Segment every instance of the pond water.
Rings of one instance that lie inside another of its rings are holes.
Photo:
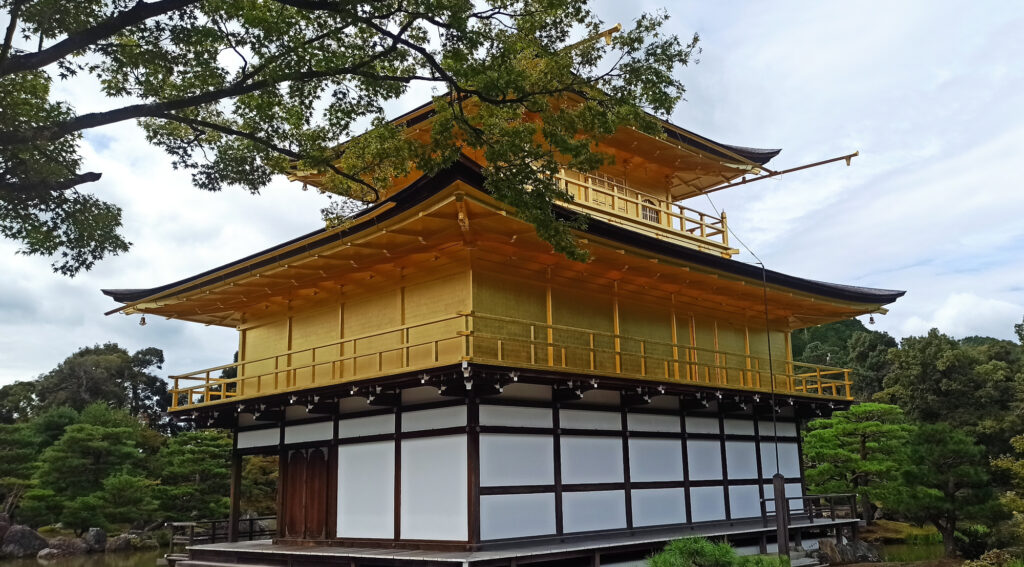
[[[907,562],[926,561],[940,559],[944,557],[945,550],[942,543],[919,543],[917,544],[886,544],[879,546],[883,561],[892,562]]]
[[[157,560],[162,558],[166,550],[162,549],[136,553],[94,553],[47,562],[34,559],[22,559],[0,560],[0,567],[147,567],[156,567]]]

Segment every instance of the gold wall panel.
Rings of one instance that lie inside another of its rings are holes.
[[[487,319],[474,320],[474,333],[481,336],[473,342],[474,356],[517,363],[547,363],[547,350],[536,346],[535,341],[546,341],[546,333],[543,326],[547,319],[546,285],[481,270],[473,270],[473,310],[478,313],[500,317],[517,319],[521,322],[510,322]],[[502,337],[501,341],[492,337]]]
[[[595,333],[557,329],[553,330],[553,341],[559,344],[568,345],[565,353],[566,365],[573,368],[600,370],[614,373],[615,367],[615,356],[610,352],[615,350],[614,338],[605,335],[614,333],[614,301],[611,295],[601,295],[564,288],[552,288],[552,305],[553,325],[569,327],[599,332]]]
[[[330,302],[320,307],[295,313],[292,317],[291,350],[311,349],[290,355],[289,366],[309,365],[315,362],[330,360],[340,355],[340,345],[336,345],[319,348],[312,348],[336,341],[339,337],[340,323],[340,305],[334,302]],[[291,386],[306,386],[329,380],[332,375],[332,365],[325,364],[296,370],[291,378]]]
[[[244,339],[245,351],[239,355],[241,361],[260,359],[288,351],[288,327],[289,323],[286,319],[268,322],[264,324],[246,329]],[[257,391],[264,392],[273,391],[275,376],[266,374],[275,370],[280,362],[272,358],[242,365],[240,376],[260,376],[260,377],[242,381],[242,395],[249,395]]]
[[[671,374],[671,366],[668,361],[674,356],[670,345],[672,341],[671,310],[659,308],[619,299],[619,334],[632,338],[620,340],[620,349],[622,353],[622,372],[660,378],[669,378]]]

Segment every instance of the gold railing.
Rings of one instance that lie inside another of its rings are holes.
[[[723,252],[731,251],[726,216],[724,212],[720,218],[671,202],[629,186],[621,179],[597,173],[588,174],[569,170],[561,170],[557,178],[560,187],[573,197],[571,205],[576,205],[589,212],[629,221],[632,225],[663,231]]]
[[[845,400],[852,400],[850,370],[764,357],[749,353],[738,353],[686,344],[475,313],[462,312],[452,316],[250,360],[215,367],[173,377],[172,412],[212,403],[262,397],[267,395],[365,379],[467,361],[528,368],[551,369],[588,375],[632,378],[660,383],[689,384],[735,390],[771,392]],[[225,379],[212,374],[234,368],[239,376]],[[190,380],[199,384],[182,386]]]
[[[850,370],[779,359],[772,360],[753,354],[731,352],[688,344],[660,341],[558,325],[551,325],[483,314],[471,314],[473,330],[470,335],[471,358],[476,361],[568,370],[598,375],[624,376],[661,382],[698,384],[745,390],[816,395],[846,400],[852,399]]]
[[[424,368],[457,362],[464,359],[468,319],[465,315],[456,314],[444,318],[392,328],[350,338],[341,339],[312,347],[297,349],[259,358],[245,360],[170,377],[173,382],[171,411],[231,399],[254,398],[275,393],[375,377],[413,368]],[[237,377],[225,378],[214,375],[234,368]],[[200,382],[194,385],[183,386],[181,382]],[[427,338],[419,338],[418,334],[427,334]]]

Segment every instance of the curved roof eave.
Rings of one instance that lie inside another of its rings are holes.
[[[358,220],[391,203],[393,207],[367,222],[341,230],[320,229],[229,263],[178,281],[149,289],[102,289],[104,294],[121,303],[130,303],[157,296],[162,293],[186,286],[177,293],[184,293],[214,283],[225,281],[251,271],[311,252],[364,230],[412,208],[455,181],[462,181],[483,191],[483,177],[479,165],[463,155],[457,162],[432,177],[424,175],[404,190],[381,202],[358,213],[353,219]],[[882,305],[891,303],[904,295],[906,291],[870,288],[818,281],[789,275],[771,270],[764,271],[759,267],[662,240],[592,217],[588,222],[587,233],[684,262],[728,273],[736,276],[760,281],[763,275],[768,284],[844,302]],[[565,219],[579,214],[559,205],[557,213]],[[293,246],[304,241],[310,241],[302,246]]]

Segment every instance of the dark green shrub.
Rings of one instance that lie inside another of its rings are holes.
[[[749,556],[738,556],[737,567],[790,567],[790,563],[789,558],[777,555],[753,555]]]
[[[983,525],[970,525],[962,528],[955,533],[955,542],[956,551],[964,558],[970,560],[976,560],[990,548],[990,539],[992,534],[990,529]]]
[[[171,532],[165,529],[161,529],[152,532],[153,539],[158,543],[160,547],[168,547],[171,542]]]
[[[703,538],[688,538],[671,541],[661,553],[655,555],[648,559],[648,566],[653,567],[736,567],[737,556],[732,547],[724,543],[713,543]]]
[[[715,543],[703,538],[688,538],[671,541],[663,551],[649,558],[647,562],[650,567],[790,567],[788,558],[776,556],[757,555],[751,556],[738,556],[733,548],[725,543]]]
[[[936,531],[935,532],[923,533],[909,533],[904,540],[905,544],[912,545],[942,544],[942,534]]]

